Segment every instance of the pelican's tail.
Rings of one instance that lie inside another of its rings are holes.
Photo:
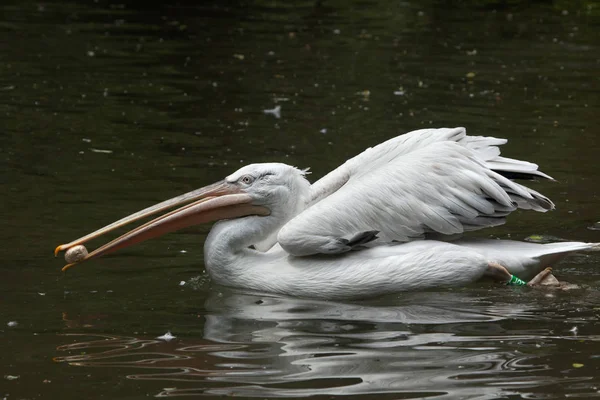
[[[569,254],[577,252],[600,251],[600,243],[570,242],[559,242],[557,243],[551,243],[542,245],[539,250],[539,253],[535,255],[540,260],[542,267],[552,266],[559,262]]]
[[[463,239],[455,242],[455,243],[473,250],[485,256],[488,260],[499,263],[507,268],[510,273],[516,275],[522,279],[530,279],[546,267],[554,267],[562,260],[570,254],[580,252],[600,251],[600,243],[570,242],[561,242],[544,244],[505,240],[483,240]]]

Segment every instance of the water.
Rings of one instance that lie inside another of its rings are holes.
[[[367,147],[404,131],[431,126],[466,126],[470,133],[508,137],[505,154],[534,161],[559,181],[532,184],[555,201],[558,210],[545,214],[518,212],[507,225],[479,235],[520,239],[535,233],[582,241],[600,241],[597,231],[587,229],[599,220],[598,117],[598,6],[594,2],[527,4],[483,2],[476,4],[341,2],[261,2],[167,3],[157,6],[135,1],[37,2],[8,0],[1,4],[0,109],[3,129],[0,149],[4,262],[0,266],[0,396],[10,398],[132,398],[193,395],[258,397],[453,398],[594,398],[600,390],[599,255],[577,255],[558,268],[558,276],[583,288],[567,292],[546,292],[481,285],[466,288],[406,294],[353,303],[320,302],[241,292],[212,285],[203,271],[202,244],[210,226],[187,229],[60,274],[63,260],[51,257],[54,247],[146,206],[215,181],[248,162],[279,161],[312,169],[314,180]],[[155,339],[168,331],[177,337],[169,342]],[[262,112],[280,105],[281,118]]]

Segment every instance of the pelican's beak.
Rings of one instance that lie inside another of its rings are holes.
[[[130,246],[161,235],[188,227],[217,220],[234,218],[251,215],[268,215],[271,211],[264,207],[251,204],[252,200],[251,196],[236,186],[225,181],[221,181],[211,185],[207,186],[170,199],[130,215],[78,239],[66,244],[59,245],[55,250],[55,257],[59,252],[84,243],[99,236],[130,223],[177,206],[181,207],[154,219],[132,230],[91,252],[81,260],[63,267],[62,272],[81,262],[107,254],[122,248]]]

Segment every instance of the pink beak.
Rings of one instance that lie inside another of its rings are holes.
[[[262,206],[252,205],[252,197],[236,186],[225,181],[221,181],[214,184],[184,194],[165,201],[130,215],[87,235],[68,243],[57,246],[55,250],[55,256],[61,251],[77,246],[111,231],[143,218],[162,212],[177,206],[181,206],[134,229],[91,252],[81,260],[64,266],[62,271],[80,263],[147,240],[184,228],[223,219],[228,219],[251,215],[270,215],[270,210]]]

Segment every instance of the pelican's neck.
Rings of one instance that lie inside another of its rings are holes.
[[[212,228],[204,244],[204,257],[206,268],[213,279],[221,282],[230,280],[231,276],[238,276],[244,273],[247,268],[251,268],[250,257],[265,254],[248,248],[270,236],[275,235],[288,219],[273,214],[268,216],[253,216],[217,222]]]

